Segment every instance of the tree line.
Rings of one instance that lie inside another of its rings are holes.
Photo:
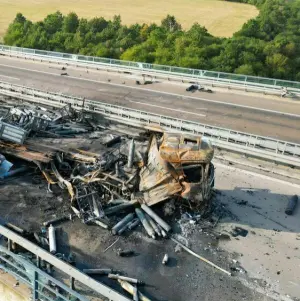
[[[227,72],[300,81],[300,1],[294,0],[234,0],[234,2],[241,2],[256,5],[260,11],[258,16],[244,24],[240,31],[236,32],[231,38],[223,38],[212,36],[206,28],[196,23],[184,31],[174,16],[169,15],[159,24],[136,24],[129,26],[123,25],[120,16],[116,16],[111,20],[107,20],[101,17],[97,17],[89,20],[78,17],[74,12],[64,16],[59,11],[49,15],[42,21],[32,22],[19,13],[9,27],[4,37],[4,44],[23,47],[104,57],[159,64]]]

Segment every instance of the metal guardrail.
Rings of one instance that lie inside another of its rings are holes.
[[[281,94],[282,90],[282,87],[287,87],[289,91],[296,96],[300,96],[300,82],[243,75],[228,73],[204,70],[185,68],[170,66],[127,61],[98,57],[87,56],[76,54],[72,54],[40,50],[2,45],[0,45],[0,53],[2,54],[17,55],[29,57],[35,57],[49,61],[60,61],[97,68],[111,69],[126,72],[134,72],[142,75],[154,77],[163,77],[168,79],[193,81],[196,82],[210,84],[214,86],[218,86],[267,93]]]
[[[9,96],[41,104],[59,107],[70,104],[76,109],[83,109],[87,111],[101,114],[112,120],[135,126],[151,129],[157,129],[157,126],[166,131],[176,131],[188,133],[194,135],[200,135],[209,138],[216,147],[227,150],[244,154],[255,157],[296,167],[300,167],[300,144],[270,138],[213,126],[195,122],[152,113],[100,102],[101,101],[88,100],[61,94],[49,93],[39,90],[21,86],[0,82],[0,94]]]
[[[87,290],[92,293],[93,297],[97,297],[102,299],[116,301],[129,301],[131,300],[101,283],[96,281],[60,259],[0,224],[0,234],[8,239],[8,247],[13,242],[22,247],[28,252],[26,257],[16,254],[12,252],[4,246],[0,246],[0,269],[4,270],[32,289],[33,300],[46,301],[89,301],[90,299],[75,291],[72,287],[74,283],[81,290]],[[55,270],[55,272],[60,272],[59,277],[51,276],[39,268],[42,261],[50,264]],[[70,287],[66,286],[64,277],[67,277]]]

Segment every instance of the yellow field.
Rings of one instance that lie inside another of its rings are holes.
[[[223,1],[211,0],[154,0],[150,1],[142,0],[0,0],[0,36],[3,36],[9,24],[13,19],[17,12],[21,12],[28,18],[34,21],[41,20],[48,14],[59,10],[64,14],[74,10],[80,17],[91,18],[95,16],[102,16],[106,18],[112,18],[115,14],[120,14],[124,24],[143,23],[148,23],[155,22],[159,24],[162,18],[169,14],[174,15],[183,26],[187,28],[196,22],[204,26],[213,34],[217,36],[229,37],[236,31],[249,19],[257,16],[258,11],[255,7],[250,5]]]

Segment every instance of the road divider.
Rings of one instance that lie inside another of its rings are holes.
[[[107,119],[132,126],[155,131],[179,132],[209,138],[215,147],[229,151],[246,155],[246,156],[258,158],[285,165],[300,168],[300,144],[275,139],[252,134],[195,122],[163,115],[148,112],[105,103],[99,101],[84,99],[68,95],[49,92],[45,92],[40,90],[12,84],[0,82],[0,94],[36,103],[57,107],[61,107],[71,104],[73,108],[103,115]]]

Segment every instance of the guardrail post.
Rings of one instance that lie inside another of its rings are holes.
[[[37,254],[36,259],[36,264],[39,269],[41,265],[41,260],[39,256]]]
[[[71,275],[70,277],[70,288],[73,290],[75,290],[75,280]]]
[[[9,238],[7,243],[8,245],[7,244],[8,251],[12,251],[12,242]]]
[[[38,275],[37,271],[34,271],[33,286],[33,301],[38,301],[39,296],[38,295]]]
[[[285,142],[282,152],[283,155],[285,152],[285,150],[287,146],[287,142]]]

